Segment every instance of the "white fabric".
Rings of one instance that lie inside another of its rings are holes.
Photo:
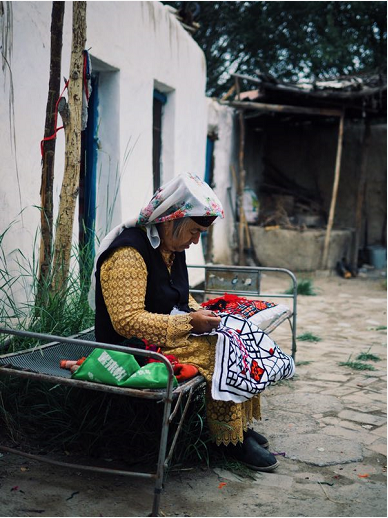
[[[213,400],[230,401],[241,403],[260,393],[273,382],[292,377],[295,371],[295,366],[293,358],[282,351],[273,340],[254,324],[248,320],[235,315],[227,315],[222,318],[222,322],[217,329],[218,340],[216,346],[215,367],[212,379],[212,396]]]
[[[258,327],[265,331],[266,329],[283,315],[290,312],[289,307],[283,304],[277,304],[272,307],[265,309],[250,317],[248,319]]]

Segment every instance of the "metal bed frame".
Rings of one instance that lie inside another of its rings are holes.
[[[18,352],[0,356],[0,374],[13,376],[115,394],[144,399],[156,400],[164,403],[158,458],[156,472],[148,473],[106,468],[72,463],[51,459],[47,456],[34,455],[17,449],[0,445],[0,450],[56,465],[84,470],[151,479],[154,483],[154,497],[150,516],[159,516],[160,499],[166,471],[172,456],[187,411],[194,391],[204,384],[204,378],[199,374],[173,389],[173,370],[169,361],[161,354],[131,347],[130,352],[135,355],[156,359],[165,364],[168,372],[168,381],[166,389],[140,389],[125,388],[72,379],[69,371],[60,369],[59,363],[62,358],[76,358],[88,355],[96,347],[113,351],[128,352],[128,346],[116,345],[96,342],[92,328],[70,337],[66,337],[16,330],[0,326],[0,334],[11,335],[41,340],[49,343]],[[205,280],[203,289],[190,289],[191,293],[202,295],[232,293],[243,296],[293,298],[293,309],[279,318],[264,331],[268,334],[288,318],[292,331],[292,356],[295,357],[296,349],[296,309],[297,283],[294,274],[287,269],[260,267],[238,267],[207,265],[205,266],[189,266],[189,268],[203,268],[205,272]],[[262,272],[282,272],[291,278],[293,285],[293,294],[260,294],[260,282]],[[186,400],[168,454],[167,450],[169,426],[177,413],[184,397]]]
[[[97,467],[54,460],[46,456],[30,454],[17,449],[0,445],[0,450],[56,465],[90,471],[137,477],[154,480],[154,497],[150,516],[158,516],[161,496],[165,473],[171,458],[194,390],[204,383],[204,379],[200,374],[173,389],[173,370],[169,361],[161,354],[131,347],[130,353],[137,355],[157,359],[165,364],[168,372],[168,381],[166,389],[140,389],[124,388],[72,379],[69,371],[60,369],[59,362],[61,358],[76,358],[89,354],[95,347],[128,353],[128,346],[113,345],[94,341],[93,330],[89,329],[83,333],[68,338],[52,335],[13,330],[1,326],[0,333],[42,340],[50,343],[23,351],[0,356],[0,375],[10,375],[47,382],[126,396],[160,401],[164,403],[164,408],[161,429],[159,451],[156,472],[147,473]],[[179,422],[168,453],[167,446],[169,427],[177,412],[183,397],[186,397],[186,402],[181,414]]]

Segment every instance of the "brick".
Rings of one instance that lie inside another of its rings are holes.
[[[290,476],[273,473],[256,473],[255,480],[251,483],[257,484],[261,487],[265,487],[281,489],[287,489],[291,488],[294,482],[294,478]]]
[[[385,394],[373,392],[366,390],[361,390],[349,395],[348,395],[343,398],[343,402],[346,404],[349,401],[358,403],[361,405],[368,405],[372,403],[381,402],[382,409],[386,406],[386,402],[387,398]]]
[[[322,392],[324,394],[337,396],[337,397],[355,393],[357,392],[357,387],[353,387],[345,385],[340,386],[336,387],[332,387],[331,384],[329,389]]]
[[[341,437],[336,437],[336,439],[324,433],[324,429],[316,433],[307,433],[302,435],[296,434],[286,434],[275,436],[271,442],[274,451],[284,451],[287,459],[295,460],[316,466],[327,466],[353,462],[359,462],[363,460],[363,453],[361,444],[352,440],[348,440]]]
[[[354,402],[350,403],[346,401],[344,406],[353,410],[365,413],[376,412],[383,411],[384,409],[383,405],[374,404],[368,403],[364,405],[362,402],[358,403]]]
[[[376,383],[376,379],[373,377],[362,377],[358,376],[354,378],[355,379],[349,381],[349,385],[354,386],[362,387],[366,387],[375,383]]]
[[[386,418],[382,417],[355,411],[351,410],[342,410],[338,415],[339,418],[343,419],[357,422],[363,424],[370,424],[378,426],[386,423]]]
[[[368,450],[371,450],[376,453],[387,456],[387,443],[385,440],[381,439],[376,439],[378,440],[369,445],[365,446]]]
[[[385,425],[371,431],[371,434],[386,438],[387,436],[387,425]]]
[[[344,420],[340,420],[339,424],[341,427],[357,431],[362,429],[362,425],[351,421]]]
[[[316,372],[316,379],[319,380],[324,380],[332,382],[346,382],[349,380],[349,376],[338,374],[327,372],[321,372],[323,373],[318,372],[317,374]]]
[[[367,445],[372,443],[377,439],[365,430],[361,430],[357,431],[341,427],[342,426],[326,426],[322,431],[322,433],[338,437],[342,437],[346,439],[358,442],[362,444]]]

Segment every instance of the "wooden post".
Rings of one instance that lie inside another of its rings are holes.
[[[68,106],[63,109],[67,116],[63,119],[64,123],[66,150],[65,148],[65,168],[60,197],[60,202],[54,248],[54,273],[52,287],[54,292],[60,291],[66,284],[69,269],[71,252],[74,215],[79,186],[81,150],[81,122],[83,78],[83,52],[86,42],[86,1],[73,2],[73,19],[72,24],[73,30],[68,95]]]
[[[369,119],[365,119],[363,139],[362,142],[360,168],[360,175],[357,194],[355,218],[355,226],[354,247],[352,251],[352,256],[350,262],[351,267],[354,272],[357,272],[358,264],[358,254],[360,242],[360,238],[362,223],[362,212],[365,199],[367,174],[367,166],[368,152],[370,143],[371,131]]]
[[[56,137],[44,142],[42,146],[43,152],[42,160],[41,199],[41,235],[39,265],[39,279],[37,296],[37,300],[40,301],[47,287],[46,282],[50,271],[52,259],[53,225],[53,190]],[[56,127],[56,104],[60,94],[61,68],[61,63],[63,32],[63,25],[65,2],[54,1],[52,7],[51,30],[50,61],[49,88],[46,109],[46,115],[44,137],[47,138],[55,135]]]
[[[335,209],[337,197],[340,174],[340,170],[342,151],[343,143],[344,121],[344,111],[343,111],[340,118],[338,135],[336,160],[333,186],[330,210],[329,214],[329,218],[326,231],[323,254],[322,259],[322,268],[326,269],[327,265],[328,253],[329,249],[330,237],[334,219]]]
[[[239,219],[238,240],[239,250],[238,261],[240,266],[244,264],[245,260],[244,253],[244,237],[245,217],[243,205],[243,199],[245,184],[245,179],[246,173],[244,167],[244,158],[245,136],[245,127],[243,110],[239,110],[239,115],[240,138],[239,147],[239,171],[237,196],[239,211]],[[237,76],[235,79],[235,87],[239,101],[240,99],[240,88]]]
[[[223,96],[221,99],[222,101],[226,101],[235,91],[236,89],[236,85],[234,84]]]

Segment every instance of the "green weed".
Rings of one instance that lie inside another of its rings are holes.
[[[365,361],[372,361],[376,362],[381,361],[381,358],[375,355],[368,352],[364,352],[366,353],[362,353],[357,356],[356,360]]]
[[[256,472],[249,468],[247,466],[240,462],[224,455],[217,458],[216,454],[215,461],[212,467],[218,467],[227,470],[240,477],[245,478],[249,478],[256,481]]]
[[[307,332],[297,336],[297,339],[302,341],[317,342],[321,341],[322,339],[319,337],[310,332]]]
[[[182,465],[188,462],[193,463],[203,463],[209,466],[210,462],[211,437],[206,423],[205,396],[205,389],[204,385],[201,389],[196,391],[191,402],[185,418],[183,422],[182,428],[175,447],[174,458],[174,465]],[[180,411],[184,410],[181,407]]]
[[[307,279],[302,279],[297,281],[297,294],[299,295],[314,296],[318,293],[314,290],[313,283],[311,280]],[[291,284],[290,288],[285,291],[286,294],[293,294],[293,287]]]
[[[295,365],[297,366],[297,367],[311,364],[313,362],[311,361],[299,361],[298,363],[297,361]]]
[[[339,365],[348,367],[354,370],[367,370],[372,371],[376,370],[374,366],[369,364],[364,363],[360,361],[352,361],[348,360],[347,362],[340,362]]]

